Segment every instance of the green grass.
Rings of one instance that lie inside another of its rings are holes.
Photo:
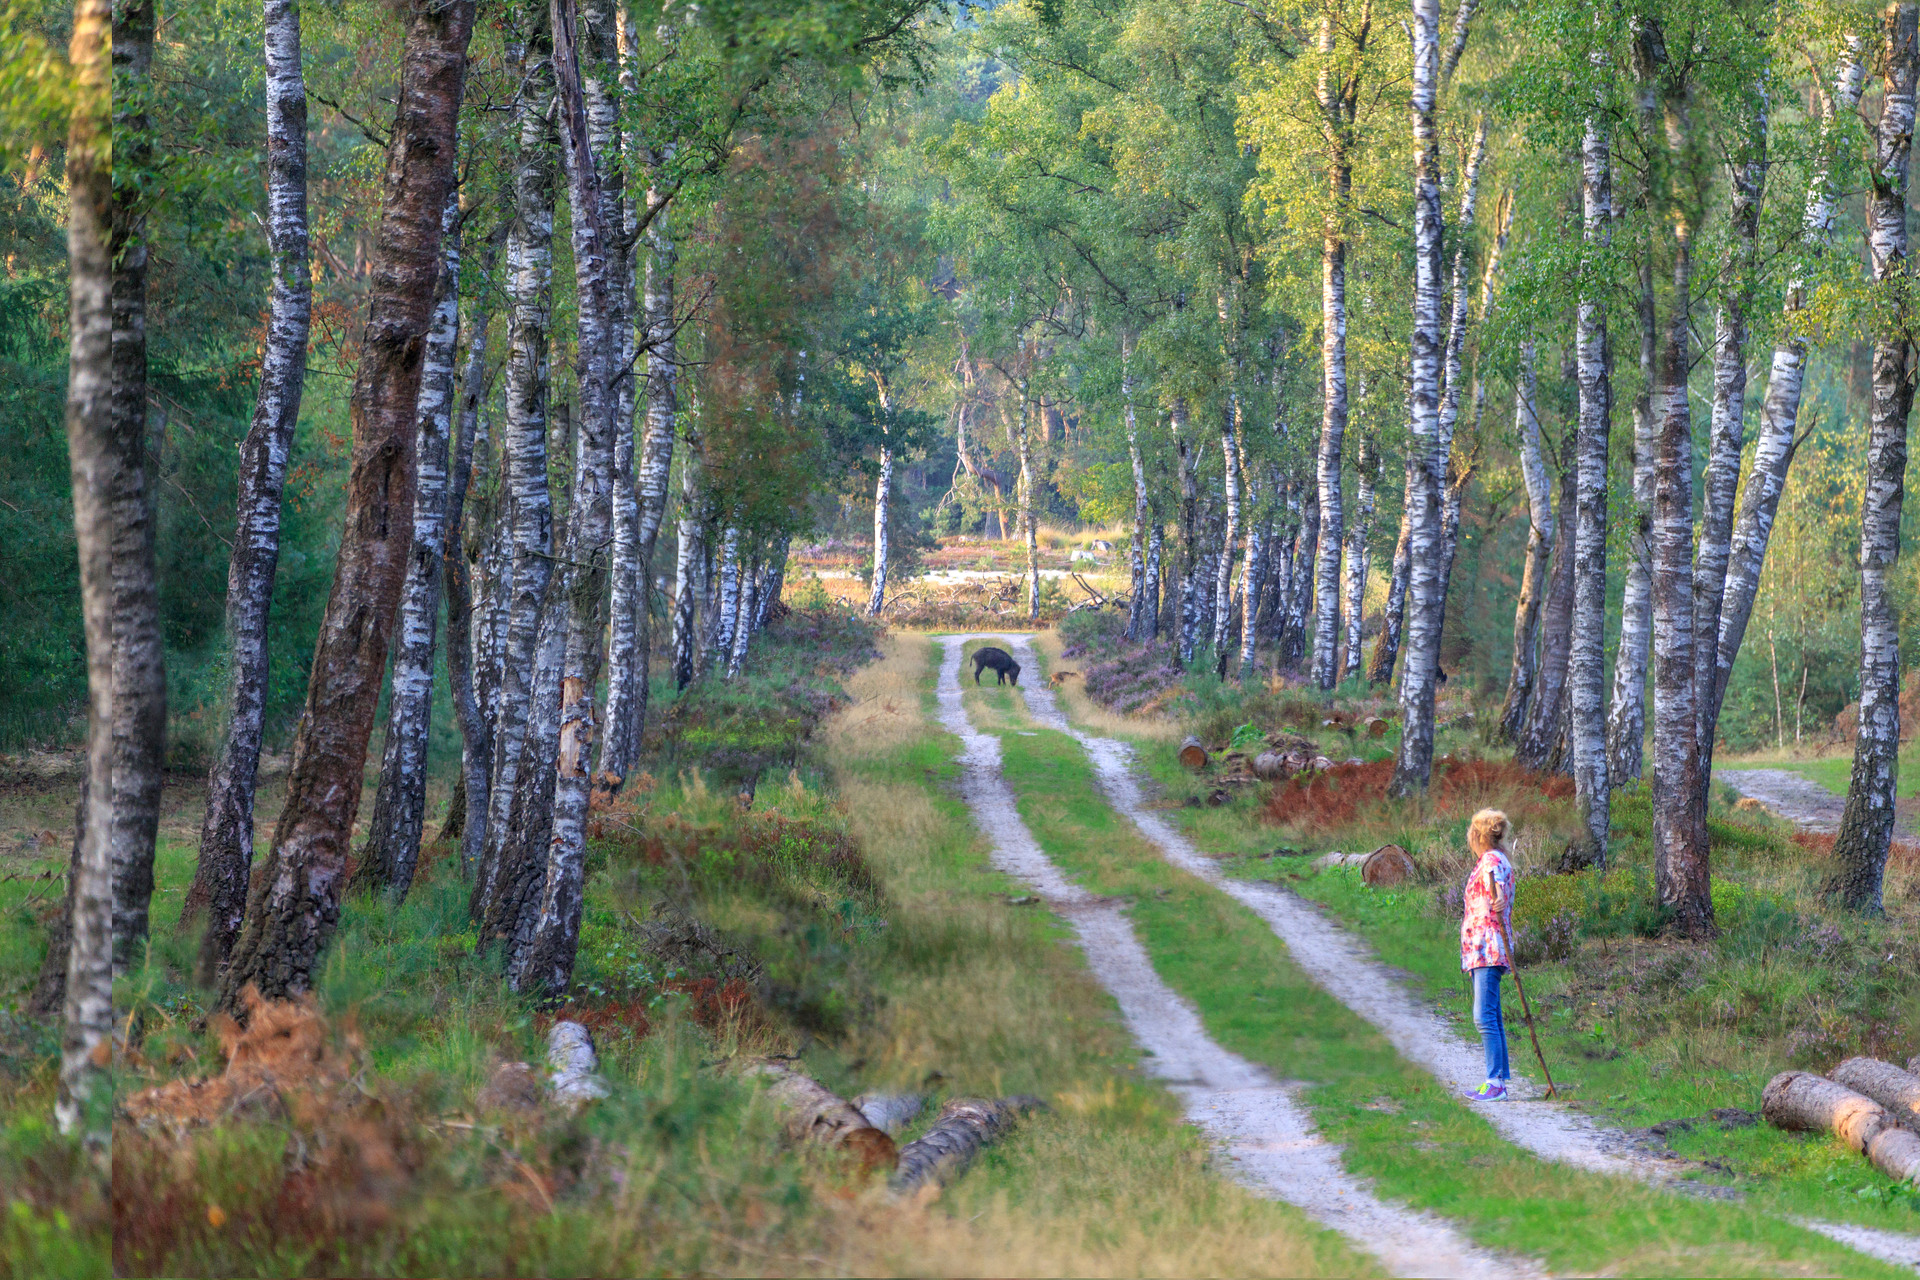
[[[1718,763],[1716,769],[1772,768],[1799,774],[1836,795],[1844,796],[1849,788],[1852,764],[1851,752],[1813,758],[1763,753],[1752,757]],[[1899,784],[1897,793],[1900,798],[1920,797],[1920,741],[1903,744],[1899,757]]]
[[[1346,1146],[1349,1168],[1374,1178],[1384,1194],[1458,1218],[1482,1243],[1542,1257],[1556,1270],[1618,1267],[1638,1273],[1767,1272],[1792,1259],[1863,1274],[1880,1274],[1878,1265],[1760,1212],[1763,1205],[1797,1207],[1777,1197],[1746,1205],[1706,1204],[1540,1162],[1508,1146],[1466,1105],[1395,1054],[1372,1029],[1304,978],[1263,922],[1225,896],[1166,865],[1100,797],[1078,744],[1045,730],[1031,737],[1003,731],[1024,722],[1009,691],[967,692],[981,722],[1002,730],[1007,772],[1021,798],[1023,814],[1045,849],[1092,890],[1130,897],[1129,913],[1163,977],[1195,1003],[1210,1031],[1225,1045],[1286,1077],[1314,1082],[1306,1095],[1319,1127]],[[1883,1226],[1905,1226],[1906,1208],[1885,1209],[1860,1202],[1855,1213],[1842,1214],[1827,1197],[1817,1211]],[[1179,817],[1211,828],[1227,810],[1182,809]],[[1816,1145],[1773,1133],[1776,1146]],[[1400,963],[1399,951],[1377,941],[1387,959]],[[1426,935],[1445,933],[1428,917]]]

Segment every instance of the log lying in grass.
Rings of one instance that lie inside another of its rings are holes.
[[[1893,1121],[1910,1129],[1920,1131],[1920,1076],[1884,1061],[1865,1057],[1855,1057],[1842,1062],[1831,1074],[1831,1080],[1879,1103]]]
[[[857,1108],[801,1072],[777,1062],[765,1061],[748,1066],[743,1073],[767,1081],[767,1096],[780,1113],[790,1141],[807,1141],[854,1154],[865,1168],[893,1168],[899,1156],[892,1139]]]
[[[584,1025],[572,1020],[554,1023],[548,1034],[549,1087],[556,1103],[576,1108],[609,1095],[610,1090],[604,1079],[597,1075],[598,1059],[590,1032]]]
[[[1206,767],[1210,760],[1210,755],[1204,746],[1196,737],[1189,735],[1183,741],[1178,752],[1178,758],[1182,764],[1191,769],[1198,770]]]
[[[1870,1143],[1867,1154],[1872,1163],[1885,1174],[1899,1181],[1920,1185],[1920,1135],[1895,1125],[1881,1131]]]
[[[1391,887],[1414,882],[1418,877],[1418,869],[1411,856],[1401,846],[1390,844],[1381,847],[1366,856],[1360,865],[1363,882],[1372,887]]]
[[[1797,1131],[1830,1131],[1858,1153],[1865,1154],[1872,1139],[1891,1123],[1885,1109],[1871,1099],[1811,1072],[1787,1071],[1775,1076],[1762,1091],[1762,1114],[1768,1122],[1780,1128]]]
[[[952,1100],[943,1107],[932,1129],[900,1150],[898,1164],[888,1186],[897,1194],[910,1195],[928,1187],[943,1187],[964,1171],[978,1152],[1008,1132],[1028,1112],[1046,1109],[1045,1103],[1035,1097],[1021,1095],[997,1100],[965,1099]]]
[[[922,1095],[910,1093],[869,1093],[855,1097],[853,1104],[873,1125],[891,1136],[896,1136],[920,1114],[925,1107]],[[1029,898],[1024,901],[1035,901]]]

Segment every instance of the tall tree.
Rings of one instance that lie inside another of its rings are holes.
[[[450,193],[442,219],[442,258],[432,317],[422,360],[414,440],[416,481],[412,517],[413,543],[407,554],[391,668],[388,719],[384,736],[382,766],[368,832],[350,887],[356,890],[385,891],[397,902],[407,897],[417,867],[425,820],[427,746],[442,580],[460,306],[461,213],[457,192]]]
[[[211,984],[218,979],[244,918],[254,847],[254,805],[269,670],[268,622],[279,557],[282,495],[302,397],[311,319],[311,277],[308,258],[306,94],[302,66],[298,0],[266,0],[264,7],[267,143],[267,204],[272,283],[260,381],[252,422],[240,448],[235,534],[229,565],[226,604],[228,645],[227,733],[210,777],[196,873],[182,908],[183,924],[207,913],[199,959],[201,981]]]
[[[1583,834],[1580,860],[1605,865],[1610,831],[1610,778],[1605,716],[1605,643],[1609,456],[1613,402],[1610,340],[1601,273],[1611,244],[1613,215],[1611,127],[1602,102],[1597,102],[1584,122],[1581,155],[1583,260],[1576,324],[1576,366],[1580,409],[1574,444],[1575,493],[1572,577],[1573,602],[1566,660],[1569,744]]]
[[[1872,146],[1867,213],[1868,244],[1877,303],[1865,490],[1862,501],[1860,557],[1861,634],[1858,731],[1847,799],[1833,854],[1839,864],[1837,895],[1849,909],[1878,914],[1882,909],[1882,887],[1895,816],[1900,720],[1901,656],[1891,574],[1898,556],[1907,453],[1907,423],[1914,393],[1909,325],[1907,199],[1920,63],[1920,5],[1897,2],[1886,10],[1882,109]]]
[[[345,864],[396,603],[411,542],[414,425],[424,347],[440,265],[441,214],[455,180],[457,120],[464,87],[474,10],[471,0],[442,5],[412,0],[402,58],[400,92],[384,184],[381,221],[374,248],[368,315],[351,401],[353,456],[335,575],[316,646],[305,711],[297,731],[287,797],[268,858],[252,884],[246,921],[227,970],[220,1002],[235,1011],[248,984],[272,999],[311,988],[318,959],[338,919]]]
[[[1541,610],[1544,595],[1548,552],[1554,537],[1551,482],[1541,449],[1534,339],[1522,339],[1516,383],[1515,423],[1522,474],[1528,501],[1528,539],[1516,612],[1510,677],[1498,728],[1502,740],[1516,742],[1524,725],[1536,682]]]
[[[65,415],[87,649],[88,695],[87,779],[69,897],[68,953],[59,1091],[54,1113],[62,1132],[80,1131],[104,1158],[111,1142],[110,1081],[114,892],[113,833],[120,818],[117,794],[116,584],[125,548],[119,521],[136,512],[125,499],[144,490],[145,421],[131,433],[115,402],[115,289],[113,248],[119,231],[113,178],[112,59],[132,57],[143,40],[151,56],[152,8],[131,4],[118,13],[102,0],[78,0],[69,51],[74,80],[67,149],[69,292],[69,370]]]
[[[1415,0],[1413,11],[1413,85],[1411,109],[1415,158],[1414,200],[1415,278],[1411,364],[1411,426],[1406,473],[1410,568],[1407,602],[1407,661],[1400,692],[1401,738],[1391,789],[1398,796],[1424,791],[1429,779],[1433,742],[1434,701],[1444,600],[1440,598],[1441,485],[1447,457],[1440,438],[1442,221],[1439,147],[1435,119],[1438,60],[1438,0]]]

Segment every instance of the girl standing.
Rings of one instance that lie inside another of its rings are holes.
[[[1504,812],[1486,808],[1473,816],[1467,833],[1468,843],[1477,860],[1465,886],[1460,959],[1472,982],[1474,1020],[1485,1042],[1487,1081],[1466,1094],[1472,1100],[1490,1102],[1504,1099],[1511,1076],[1500,999],[1500,980],[1512,961],[1508,951],[1515,873],[1504,849],[1510,823]]]

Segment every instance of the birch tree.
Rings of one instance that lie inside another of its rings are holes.
[[[1510,743],[1516,741],[1525,722],[1537,676],[1541,608],[1543,602],[1548,553],[1554,537],[1551,481],[1543,456],[1537,405],[1537,378],[1535,368],[1535,341],[1529,337],[1521,342],[1516,380],[1515,427],[1528,513],[1528,539],[1515,615],[1513,649],[1509,681],[1499,721],[1499,737]]]
[[[1611,242],[1613,221],[1611,126],[1599,101],[1583,124],[1581,155],[1582,245],[1583,257],[1575,339],[1579,410],[1574,446],[1574,523],[1571,574],[1572,608],[1565,653],[1570,750],[1583,832],[1582,861],[1605,865],[1610,833],[1610,762],[1607,752],[1605,712],[1605,645],[1609,456],[1613,402],[1610,339],[1602,273]],[[1544,742],[1538,739],[1531,744],[1536,755],[1544,756]]]
[[[200,979],[216,983],[243,921],[254,848],[254,806],[269,670],[268,623],[280,549],[281,502],[303,391],[311,316],[307,191],[307,109],[297,0],[265,0],[264,28],[267,141],[267,221],[272,281],[260,380],[252,421],[240,447],[236,525],[228,571],[226,603],[228,670],[226,735],[210,776],[196,872],[182,908],[183,923],[207,915],[199,956]]]
[[[1861,643],[1858,730],[1846,804],[1833,852],[1840,868],[1836,895],[1850,909],[1877,915],[1882,909],[1882,888],[1894,822],[1900,733],[1901,656],[1891,577],[1898,556],[1909,417],[1914,392],[1906,297],[1909,251],[1906,206],[1920,64],[1920,5],[1899,2],[1886,8],[1882,111],[1872,141],[1867,231],[1876,308],[1866,478],[1862,503],[1860,555]]]
[[[296,735],[287,797],[269,854],[250,892],[247,917],[221,987],[222,1007],[241,1010],[240,994],[250,983],[271,999],[310,989],[318,959],[338,919],[347,850],[411,532],[408,512],[413,488],[413,436],[423,340],[428,327],[440,261],[440,215],[455,181],[455,137],[474,11],[468,0],[441,7],[416,0],[409,10],[392,147],[389,154],[365,335],[351,401],[353,457],[334,581],[316,648],[305,711]]]

